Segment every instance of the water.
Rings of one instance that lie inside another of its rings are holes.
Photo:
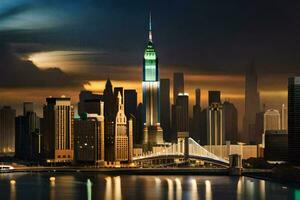
[[[44,200],[48,199],[53,200],[74,200],[95,199],[99,200],[106,199],[113,199],[117,200],[124,199],[128,200],[137,199],[145,200],[160,199],[173,199],[177,200],[186,199],[202,199],[206,200],[215,199],[219,199],[223,200],[230,199],[268,199],[273,200],[296,199],[300,199],[300,190],[277,183],[261,180],[245,177],[213,176],[149,176],[127,175],[115,176],[103,175],[95,173],[77,173],[73,174],[69,173],[20,173],[16,174],[0,174],[0,200],[31,200],[40,199]],[[51,179],[51,182],[49,177],[56,177]]]

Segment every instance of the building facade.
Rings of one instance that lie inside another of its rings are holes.
[[[104,117],[103,112],[104,108],[104,104],[102,101],[100,105],[100,111],[101,109],[100,115],[96,114],[87,114],[89,113],[82,114],[80,119],[75,119],[74,122],[74,158],[76,162],[89,162],[101,164],[104,160]]]
[[[177,72],[173,74],[173,102],[174,106],[176,104],[176,100],[179,93],[183,93],[185,92],[184,87],[184,74],[181,72]]]
[[[48,162],[69,162],[73,161],[73,118],[74,114],[73,107],[71,104],[71,99],[66,97],[61,97],[57,98],[53,97],[50,97],[46,99],[47,104],[44,106],[43,113],[42,128],[41,132],[43,140],[43,155],[44,159]]]

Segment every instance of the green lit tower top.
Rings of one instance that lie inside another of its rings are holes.
[[[158,62],[156,53],[154,47],[152,37],[152,29],[151,18],[151,14],[150,12],[149,29],[149,40],[147,46],[145,50],[144,56],[143,73],[143,81],[157,81],[159,80],[158,73]]]

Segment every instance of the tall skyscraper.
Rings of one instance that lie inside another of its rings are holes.
[[[229,102],[230,101],[225,101],[223,104],[223,106],[225,122],[224,127],[225,125],[225,139],[226,141],[230,141],[231,143],[236,144],[238,140],[238,112],[236,108],[233,103]]]
[[[13,155],[15,152],[15,124],[16,110],[15,110],[8,106],[5,106],[0,109],[0,154],[5,155]]]
[[[281,114],[281,129],[284,130],[288,130],[288,113],[287,108],[285,104],[282,105]]]
[[[99,110],[100,110],[100,115],[96,114],[92,114],[84,113],[82,114],[80,119],[75,119],[74,122],[74,159],[78,162],[89,162],[101,164],[104,160],[104,117],[103,113],[104,109],[104,104],[105,103],[101,102]]]
[[[41,133],[43,136],[43,148],[44,158],[49,162],[71,162],[73,159],[73,115],[74,117],[73,107],[71,104],[71,99],[66,97],[61,97],[57,98],[53,97],[48,97],[50,98],[46,98],[47,105],[44,106],[43,113],[42,128]]]
[[[256,114],[260,111],[259,107],[260,105],[258,88],[257,81],[257,76],[253,60],[248,67],[246,71],[245,78],[245,112],[243,126],[243,140],[246,142],[255,142],[255,126]]]
[[[188,111],[189,105],[189,97],[187,93],[179,93],[176,100],[176,104],[173,106],[172,115],[172,121],[174,130],[174,134],[172,138],[173,142],[177,140],[177,136],[179,132],[189,132],[189,115]]]
[[[87,91],[85,90],[80,92],[79,97],[78,110],[78,114],[80,115],[83,113],[87,113],[92,114],[92,113],[100,115],[100,101],[103,101],[103,96],[99,94],[92,93],[91,91]]]
[[[179,93],[183,93],[185,92],[184,89],[184,74],[182,73],[174,73],[173,76],[173,102],[174,106],[176,104],[176,100]]]
[[[160,79],[160,97],[161,113],[160,111],[161,126],[164,131],[164,138],[166,141],[170,141],[171,139],[170,120],[170,114],[171,116],[170,109],[170,80],[168,79]]]
[[[199,141],[201,141],[201,92],[199,88],[198,87],[195,91],[195,105],[193,107],[193,115],[191,131],[191,136],[194,140]]]
[[[289,78],[288,87],[288,152],[289,162],[293,164],[298,165],[300,164],[300,77],[292,77],[294,78]]]
[[[105,140],[104,138],[105,144],[105,161],[110,162],[115,162],[115,112],[115,105],[116,103],[114,97],[113,88],[110,79],[108,79],[106,83],[104,93],[103,91],[104,107],[104,111],[105,131],[105,136],[104,134]]]
[[[33,108],[34,107],[32,102],[25,102],[23,105],[23,110],[24,112],[22,116],[20,116],[16,117],[16,137],[15,141],[16,145],[16,157],[20,159],[33,161],[37,161],[40,158],[41,154],[41,144],[40,123],[40,119],[34,111]]]
[[[149,40],[144,54],[143,77],[142,87],[143,91],[144,120],[144,126],[143,143],[146,148],[150,148],[154,145],[163,143],[163,131],[160,125],[160,93],[158,61],[156,53],[154,47],[152,37],[151,16],[150,14],[149,31]]]

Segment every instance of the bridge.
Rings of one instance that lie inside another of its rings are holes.
[[[151,165],[161,165],[165,164],[166,165],[171,164],[175,162],[180,163],[188,162],[192,160],[198,161],[202,161],[206,163],[209,163],[220,166],[227,167],[229,166],[229,161],[219,157],[212,153],[207,150],[191,138],[187,137],[185,138],[178,138],[178,142],[167,146],[161,147],[160,151],[146,153],[140,156],[133,157],[133,161],[140,164],[147,163],[151,162]]]

